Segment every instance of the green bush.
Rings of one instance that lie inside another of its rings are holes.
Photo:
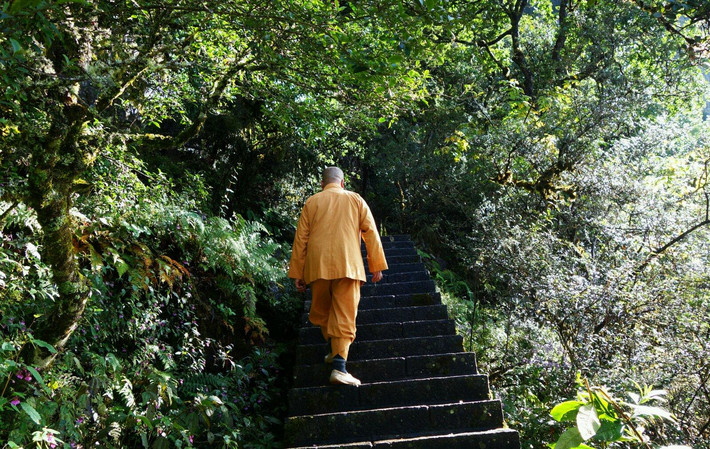
[[[259,314],[262,309],[272,316],[291,315],[301,301],[286,288],[284,262],[273,255],[285,254],[259,223],[235,218],[207,217],[195,211],[206,193],[196,189],[181,195],[159,174],[147,174],[140,163],[122,154],[128,161],[100,162],[88,178],[94,189],[73,212],[78,228],[73,242],[83,275],[89,282],[92,292],[85,311],[65,350],[50,369],[41,372],[23,362],[23,351],[35,345],[48,346],[32,336],[34,321],[49,309],[56,294],[48,270],[36,249],[42,236],[29,211],[21,205],[6,216],[0,248],[0,267],[4,273],[0,287],[0,326],[2,342],[0,353],[0,378],[5,379],[0,397],[0,439],[9,447],[88,447],[97,444],[107,448],[138,447],[277,447],[284,408],[281,355],[287,350],[271,341],[266,320]]]

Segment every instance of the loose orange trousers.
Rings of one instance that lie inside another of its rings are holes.
[[[347,360],[350,346],[355,339],[357,310],[360,298],[360,289],[361,281],[347,278],[341,278],[332,280],[318,279],[310,283],[312,299],[309,315],[310,322],[319,327],[326,341],[330,339],[332,356],[339,355]]]

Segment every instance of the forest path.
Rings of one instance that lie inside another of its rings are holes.
[[[289,416],[285,424],[286,444],[294,448],[428,448],[520,449],[518,432],[504,427],[500,400],[491,400],[487,375],[478,373],[475,354],[463,352],[462,338],[456,334],[454,324],[412,242],[407,236],[387,236],[382,238],[389,266],[382,281],[377,284],[368,283],[362,287],[357,324],[357,337],[350,350],[347,370],[362,381],[361,387],[328,385],[331,366],[324,364],[323,357],[328,351],[318,328],[308,322],[306,314],[311,302],[306,302],[299,337],[293,386],[289,393]]]

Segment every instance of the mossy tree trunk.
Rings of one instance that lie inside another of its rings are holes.
[[[73,241],[76,225],[71,213],[75,181],[88,167],[92,158],[92,144],[82,135],[91,114],[81,99],[81,88],[79,82],[69,81],[47,89],[47,112],[51,120],[47,133],[36,142],[31,152],[27,186],[27,204],[35,210],[42,232],[41,256],[50,268],[58,293],[53,305],[40,317],[34,329],[34,337],[53,345],[60,353],[78,324],[86,305],[90,291],[80,272]],[[58,79],[79,79],[77,66],[66,61],[77,61],[86,56],[90,43],[88,39],[79,40],[73,30],[68,29],[51,46],[48,53],[52,68]],[[50,366],[56,355],[40,347],[26,350],[24,356],[27,361],[41,368]]]
[[[40,251],[44,260],[51,268],[54,281],[57,286],[59,295],[54,304],[40,319],[34,337],[51,344],[59,350],[63,348],[79,322],[88,299],[89,289],[80,273],[72,239],[76,225],[71,215],[72,199],[74,181],[86,166],[85,159],[78,141],[86,114],[67,113],[74,106],[64,106],[63,114],[56,117],[47,140],[34,151],[28,186],[30,195],[29,202],[37,214],[37,219],[43,230],[43,239]],[[38,347],[30,356],[31,362],[41,367],[45,367],[52,363],[53,355]]]

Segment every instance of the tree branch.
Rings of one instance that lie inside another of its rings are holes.
[[[560,54],[565,44],[567,37],[567,11],[569,0],[561,0],[558,17],[558,30],[556,40],[552,52],[551,59],[559,65],[555,68],[559,75],[561,70],[560,61]]]
[[[237,62],[224,73],[220,79],[216,82],[212,91],[207,99],[202,106],[201,110],[196,119],[188,127],[184,129],[174,137],[168,140],[160,140],[154,145],[161,149],[177,148],[183,145],[198,134],[201,130],[208,117],[208,111],[217,106],[228,84],[239,71],[244,69],[248,62]]]
[[[672,246],[686,238],[689,235],[698,229],[709,224],[710,224],[710,194],[706,193],[705,195],[706,199],[706,208],[704,220],[683,232],[664,245],[652,251],[650,255],[646,259],[635,271],[639,273],[644,270],[649,263]]]

